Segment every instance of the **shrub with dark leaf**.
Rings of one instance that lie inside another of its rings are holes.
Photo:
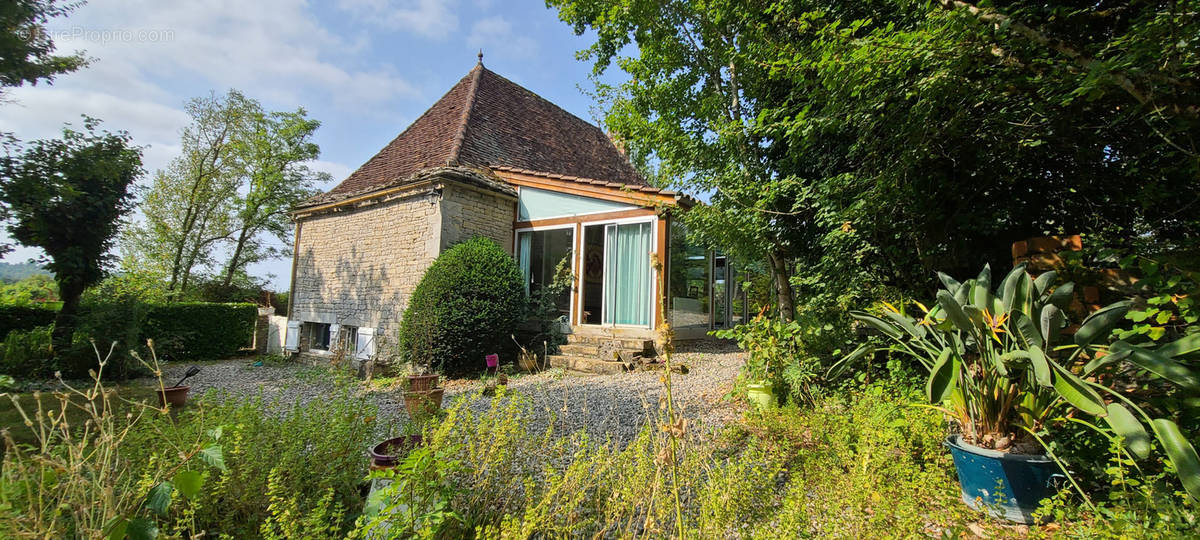
[[[401,351],[417,362],[427,351],[434,366],[445,373],[458,375],[481,370],[484,365],[484,356],[491,353],[511,353],[511,336],[521,319],[526,302],[519,269],[514,259],[493,241],[478,237],[452,247],[437,258],[419,282],[401,321],[400,338]]]
[[[10,331],[19,330],[29,330],[37,327],[51,325],[55,318],[56,311],[45,307],[21,305],[1,305],[0,310],[0,340],[4,339]]]

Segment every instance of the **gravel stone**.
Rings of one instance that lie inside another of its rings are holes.
[[[551,370],[533,374],[510,375],[508,390],[530,401],[529,433],[543,433],[553,420],[555,433],[562,436],[583,429],[593,438],[610,439],[621,446],[630,441],[661,406],[665,392],[661,371],[643,371],[609,375],[569,373],[562,370]],[[686,374],[672,374],[673,394],[679,415],[688,419],[689,431],[716,429],[739,416],[744,406],[726,399],[746,355],[730,343],[711,339],[679,344],[673,362],[686,364],[690,371]],[[266,401],[279,400],[280,404],[303,403],[321,399],[336,391],[332,375],[318,368],[301,364],[253,366],[254,358],[242,358],[223,361],[200,363],[201,373],[187,381],[194,396],[214,390],[229,397],[253,397],[261,392]],[[465,399],[469,408],[480,413],[488,410],[495,398],[479,394],[485,383],[479,379],[444,380],[446,389],[443,406],[448,408]],[[407,418],[400,389],[373,389],[365,391],[379,408],[381,420],[402,421]],[[181,363],[164,368],[164,383],[173,384],[191,364]],[[158,384],[150,379],[142,379],[147,384]]]

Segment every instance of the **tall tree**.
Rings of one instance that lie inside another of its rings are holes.
[[[62,4],[54,0],[11,0],[0,4],[0,102],[4,101],[6,91],[10,88],[42,82],[51,83],[57,74],[72,72],[88,63],[81,51],[71,55],[55,55],[56,48],[52,38],[45,28],[45,24],[54,18],[65,16],[84,2]],[[6,151],[16,143],[8,133],[0,131],[0,143]],[[0,242],[0,257],[10,251],[11,247],[7,242]],[[0,221],[9,218],[0,207]]]
[[[827,305],[854,303],[884,285],[914,289],[931,282],[934,269],[967,271],[984,260],[1004,264],[1009,243],[1032,235],[1083,232],[1091,243],[1123,243],[1139,249],[1195,249],[1200,243],[1200,223],[1194,211],[1200,199],[1197,110],[1200,105],[1200,22],[1195,1],[1127,2],[993,2],[984,7],[963,1],[871,0],[850,3],[827,0],[692,1],[550,0],[562,18],[578,30],[596,29],[596,43],[584,53],[598,72],[617,64],[631,80],[599,91],[608,102],[608,127],[626,138],[631,151],[680,188],[711,193],[711,204],[687,218],[698,232],[729,248],[761,250],[786,275],[790,258],[797,260],[790,281],[805,302]]]
[[[762,103],[752,92],[767,70],[750,59],[746,48],[756,46],[752,34],[761,20],[761,2],[695,2],[681,1],[647,2],[618,0],[548,0],[579,34],[589,27],[597,31],[597,42],[581,54],[594,63],[594,74],[599,75],[616,63],[631,79],[618,87],[598,83],[598,95],[609,103],[608,128],[627,141],[630,152],[643,167],[654,165],[654,176],[683,190],[710,193],[712,204],[698,208],[683,216],[694,234],[745,257],[768,260],[772,267],[781,316],[788,321],[793,315],[793,292],[788,270],[792,253],[788,231],[778,219],[790,207],[773,163],[752,128]],[[636,47],[637,55],[625,53]]]
[[[252,105],[235,139],[233,147],[239,166],[240,183],[245,194],[240,196],[233,222],[232,246],[229,260],[225,265],[222,287],[230,287],[236,275],[252,263],[279,257],[287,253],[269,243],[273,239],[287,246],[293,230],[287,212],[298,202],[314,194],[314,183],[328,180],[329,174],[313,171],[304,164],[319,157],[320,147],[311,140],[321,122],[309,118],[303,108],[290,112],[264,112],[256,101]]]
[[[248,115],[253,113],[253,104],[237,91],[231,91],[225,96],[212,95],[190,100],[185,108],[192,121],[181,133],[181,155],[174,159],[166,170],[157,171],[152,186],[141,207],[146,223],[130,229],[125,241],[125,258],[161,272],[171,293],[186,291],[197,266],[210,260],[213,249],[231,235],[237,192],[239,166],[235,150],[235,139]]]
[[[63,305],[57,315],[52,335],[53,348],[56,355],[70,347],[80,298],[85,288],[98,282],[103,278],[111,247],[122,218],[134,205],[133,183],[142,173],[140,148],[132,145],[127,133],[96,132],[98,120],[85,118],[83,133],[65,127],[62,139],[36,140],[17,155],[6,155],[2,162],[3,181],[0,185],[0,200],[11,214],[10,234],[22,245],[41,248],[49,258],[46,268],[54,273]]]

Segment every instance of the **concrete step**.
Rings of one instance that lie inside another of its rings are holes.
[[[624,365],[618,362],[601,360],[591,357],[567,355],[551,355],[547,357],[551,367],[558,367],[574,371],[599,374],[614,374],[624,372]]]

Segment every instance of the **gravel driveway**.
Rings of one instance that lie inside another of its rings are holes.
[[[593,437],[610,438],[619,443],[628,442],[639,431],[658,404],[664,390],[659,371],[635,372],[611,375],[568,374],[558,369],[535,374],[510,377],[508,388],[532,401],[530,432],[542,432],[553,417],[555,432],[563,434],[585,428]],[[689,374],[673,374],[673,394],[683,416],[701,427],[716,428],[740,415],[740,404],[726,400],[745,355],[729,343],[706,340],[680,345],[674,359],[689,366]],[[194,396],[214,389],[236,396],[252,396],[261,391],[265,399],[304,403],[325,396],[334,389],[331,376],[316,368],[298,364],[253,366],[253,359],[244,358],[201,364],[203,372],[189,381]],[[470,399],[469,407],[477,412],[487,410],[493,398],[476,394],[484,385],[480,380],[459,379],[446,381],[445,408],[462,399]],[[378,405],[382,417],[400,419],[406,417],[400,389],[369,389],[366,394]],[[178,364],[165,369],[164,381],[169,384],[181,377],[188,364]]]

